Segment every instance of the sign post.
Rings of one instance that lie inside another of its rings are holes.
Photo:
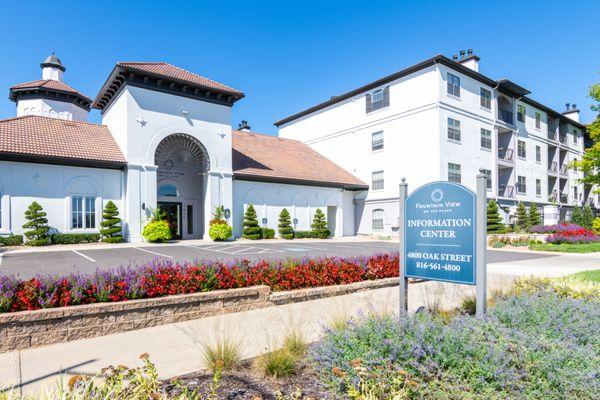
[[[407,185],[403,178],[400,187],[400,215],[399,220],[400,238],[400,314],[407,313],[407,278],[413,278],[471,285],[476,285],[476,310],[477,316],[485,315],[487,273],[486,264],[486,176],[481,169],[477,177],[477,194],[457,183],[441,181],[425,184],[407,196]]]

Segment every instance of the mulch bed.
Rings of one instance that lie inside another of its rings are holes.
[[[288,377],[277,379],[266,377],[254,368],[252,361],[246,361],[234,371],[224,372],[217,391],[218,399],[231,400],[276,400],[275,392],[279,391],[284,395],[290,396],[300,390],[302,396],[289,398],[296,400],[315,400],[334,399],[321,384],[315,370],[309,365],[302,363],[298,366],[296,373]],[[192,390],[196,390],[204,396],[208,396],[213,382],[213,375],[205,371],[188,374],[179,377],[182,385]],[[176,394],[179,390],[170,384],[166,390],[172,394]]]

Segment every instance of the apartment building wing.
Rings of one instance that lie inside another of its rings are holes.
[[[579,122],[576,106],[567,106],[565,113],[558,112],[532,99],[529,90],[507,79],[494,80],[479,72],[480,57],[463,51],[460,57],[449,58],[439,55],[329,100],[276,122],[281,137],[301,140],[371,186],[365,198],[356,200],[355,217],[358,233],[393,233],[397,228],[397,205],[398,185],[404,176],[412,189],[432,180],[451,180],[475,189],[475,177],[481,167],[489,174],[488,197],[497,199],[506,212],[507,220],[518,202],[535,203],[543,209],[544,223],[552,223],[564,218],[574,204],[597,204],[591,189],[580,184],[581,172],[567,167],[583,155],[585,126]]]

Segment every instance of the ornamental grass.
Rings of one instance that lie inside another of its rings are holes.
[[[399,255],[380,254],[367,257],[333,257],[251,261],[244,259],[229,261],[218,261],[206,259],[181,264],[163,259],[157,259],[147,264],[97,271],[91,274],[75,273],[64,275],[50,275],[40,274],[26,280],[13,276],[0,276],[0,312],[11,312],[106,302],[114,302],[181,294],[185,294],[262,285],[266,285],[275,291],[280,291],[322,286],[337,285],[398,276]]]

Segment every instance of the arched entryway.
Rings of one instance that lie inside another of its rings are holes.
[[[169,222],[173,239],[185,239],[202,238],[204,234],[204,201],[206,193],[206,175],[210,168],[210,161],[208,153],[202,143],[192,136],[185,134],[173,134],[160,141],[155,153],[155,164],[158,168],[157,173],[157,206],[166,212]]]

